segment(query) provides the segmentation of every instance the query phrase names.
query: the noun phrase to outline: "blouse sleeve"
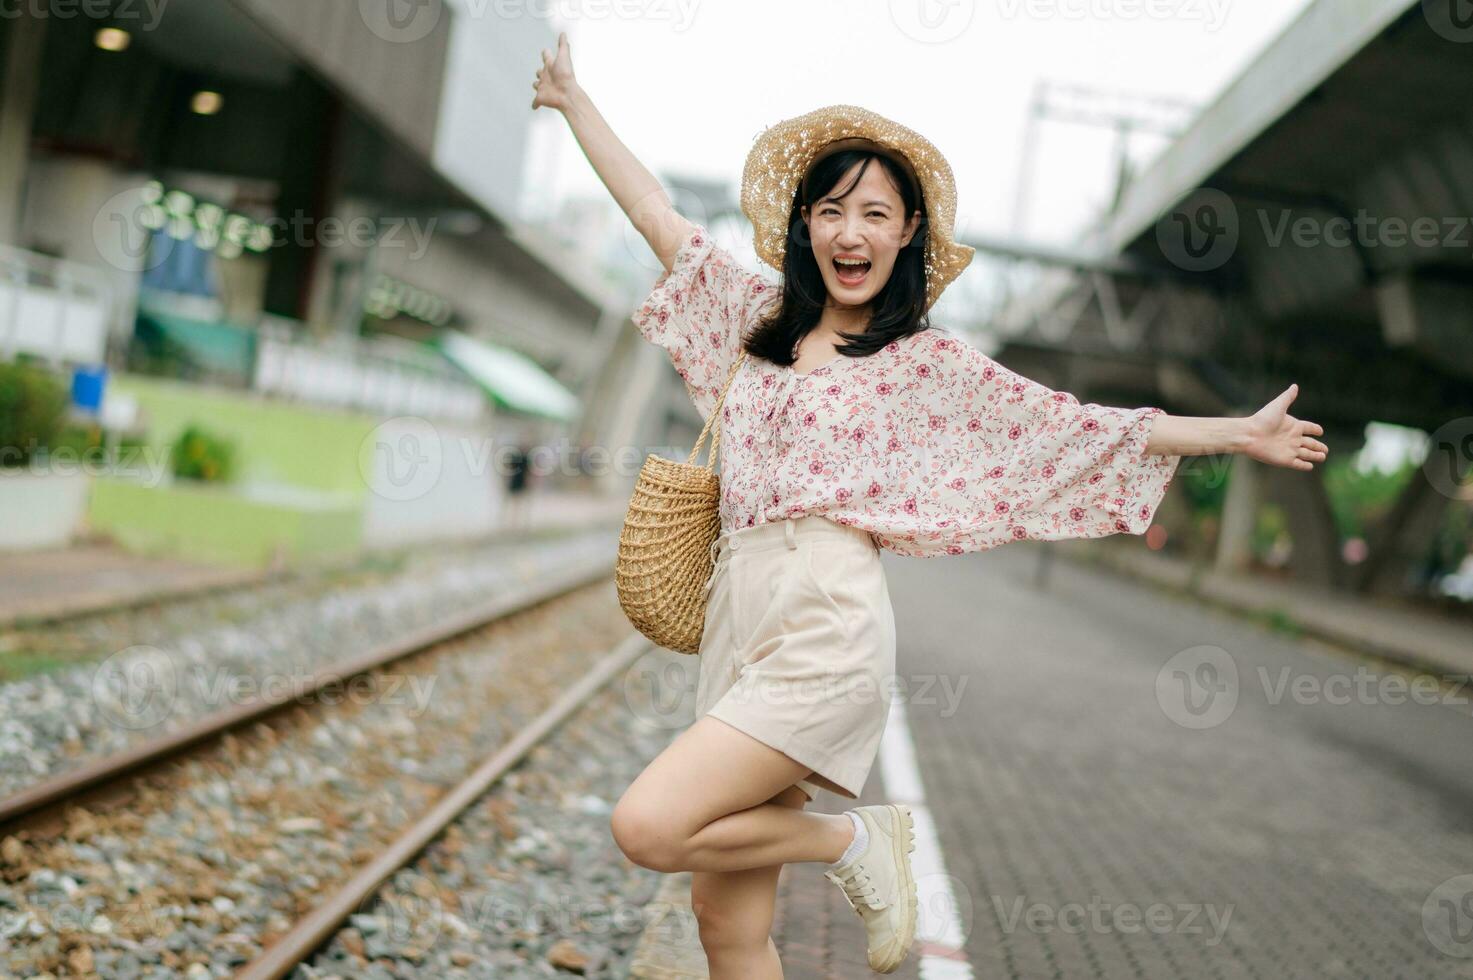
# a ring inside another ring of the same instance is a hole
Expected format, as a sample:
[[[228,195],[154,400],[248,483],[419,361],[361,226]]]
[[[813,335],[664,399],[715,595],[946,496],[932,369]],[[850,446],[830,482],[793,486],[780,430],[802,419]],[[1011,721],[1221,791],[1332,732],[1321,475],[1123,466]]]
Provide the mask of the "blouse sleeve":
[[[920,418],[912,435],[921,452],[911,465],[918,490],[903,509],[927,518],[878,537],[877,544],[905,554],[926,556],[984,550],[1009,541],[1101,537],[1118,533],[1140,534],[1147,530],[1182,457],[1144,452],[1155,419],[1165,411],[1156,407],[1120,408],[1081,402],[1071,393],[1056,391],[1004,367],[954,333],[942,329],[921,361],[933,376],[917,387],[928,405],[915,413]]]
[[[671,269],[656,280],[648,296],[637,309],[632,319],[644,337],[666,350],[674,367],[685,382],[690,399],[703,419],[709,416],[739,354],[747,326],[754,321],[763,306],[778,296],[778,289],[758,274],[745,270],[730,253],[716,244],[705,227],[698,223],[678,248]]]

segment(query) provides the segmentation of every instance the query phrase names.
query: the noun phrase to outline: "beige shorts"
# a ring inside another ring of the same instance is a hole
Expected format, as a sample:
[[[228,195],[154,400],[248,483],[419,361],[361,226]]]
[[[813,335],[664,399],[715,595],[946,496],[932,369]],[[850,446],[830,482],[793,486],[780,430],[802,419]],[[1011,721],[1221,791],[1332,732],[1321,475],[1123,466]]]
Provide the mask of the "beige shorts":
[[[812,769],[809,776],[796,782],[812,800],[819,786],[849,798],[858,798],[876,756],[889,711],[896,661],[896,632],[888,588],[876,545],[869,532],[812,515],[723,532],[712,546],[716,559],[707,597],[696,700],[696,717],[710,714]]]

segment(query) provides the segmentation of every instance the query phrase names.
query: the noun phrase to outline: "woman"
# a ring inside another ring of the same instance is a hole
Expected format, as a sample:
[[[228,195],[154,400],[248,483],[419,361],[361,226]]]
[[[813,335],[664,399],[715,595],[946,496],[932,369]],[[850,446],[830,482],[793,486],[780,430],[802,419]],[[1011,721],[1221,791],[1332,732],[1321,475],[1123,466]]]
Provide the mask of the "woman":
[[[532,106],[561,110],[589,161],[666,269],[633,318],[645,337],[667,350],[703,417],[721,404],[721,535],[706,608],[695,720],[630,785],[612,814],[612,833],[629,859],[654,870],[692,872],[692,904],[713,979],[781,977],[771,930],[779,868],[788,862],[821,862],[866,925],[869,965],[880,973],[897,969],[914,939],[916,907],[910,816],[904,805],[861,806],[837,816],[803,812],[819,786],[856,799],[877,753],[889,706],[881,690],[894,672],[895,626],[877,549],[916,556],[965,553],[1024,538],[1047,540],[1145,532],[1183,454],[1241,452],[1268,463],[1306,470],[1326,455],[1319,426],[1287,416],[1295,385],[1250,418],[1193,418],[1088,404],[1009,371],[925,316],[938,295],[965,267],[973,250],[952,240],[955,201],[950,168],[933,145],[906,128],[855,106],[830,106],[771,127],[757,139],[744,169],[741,207],[754,224],[758,256],[783,272],[781,289],[743,268],[698,225],[677,214],[657,181],[614,135],[574,78],[566,35],[555,53],[543,50]]]

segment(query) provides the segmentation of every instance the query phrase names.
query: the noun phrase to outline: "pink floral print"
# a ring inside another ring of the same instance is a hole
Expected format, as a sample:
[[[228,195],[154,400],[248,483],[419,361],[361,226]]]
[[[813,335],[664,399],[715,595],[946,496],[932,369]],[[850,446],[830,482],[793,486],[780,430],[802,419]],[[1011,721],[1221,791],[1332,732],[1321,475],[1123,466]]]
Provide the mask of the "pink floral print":
[[[1018,539],[1050,540],[1144,533],[1172,480],[1181,456],[1144,453],[1159,407],[1128,409],[1085,403],[1010,371],[946,327],[935,326],[892,342],[868,358],[839,356],[806,374],[749,355],[738,371],[722,405],[720,458],[722,527],[738,528],[812,513],[867,530],[879,546],[904,556],[927,557],[984,550]],[[632,318],[644,336],[667,351],[699,412],[708,416],[751,329],[768,303],[780,296],[779,286],[745,269],[698,224]]]

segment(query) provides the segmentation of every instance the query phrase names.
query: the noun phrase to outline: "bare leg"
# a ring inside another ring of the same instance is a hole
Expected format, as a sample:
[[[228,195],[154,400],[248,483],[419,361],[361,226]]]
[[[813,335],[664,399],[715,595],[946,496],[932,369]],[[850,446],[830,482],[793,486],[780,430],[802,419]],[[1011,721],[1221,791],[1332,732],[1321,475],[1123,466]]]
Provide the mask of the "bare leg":
[[[626,856],[639,865],[660,871],[729,872],[803,862],[832,862],[839,858],[853,838],[853,825],[847,816],[808,812],[768,801],[811,772],[808,767],[708,714],[698,719],[651,762],[623,794],[611,818],[612,833]]]
[[[783,973],[775,945],[770,936],[775,910],[777,885],[782,865],[723,872],[696,871],[692,876],[691,899],[700,929],[700,936],[712,980],[748,980],[781,980]],[[774,797],[769,803],[801,811],[808,799],[799,787],[794,786]]]

